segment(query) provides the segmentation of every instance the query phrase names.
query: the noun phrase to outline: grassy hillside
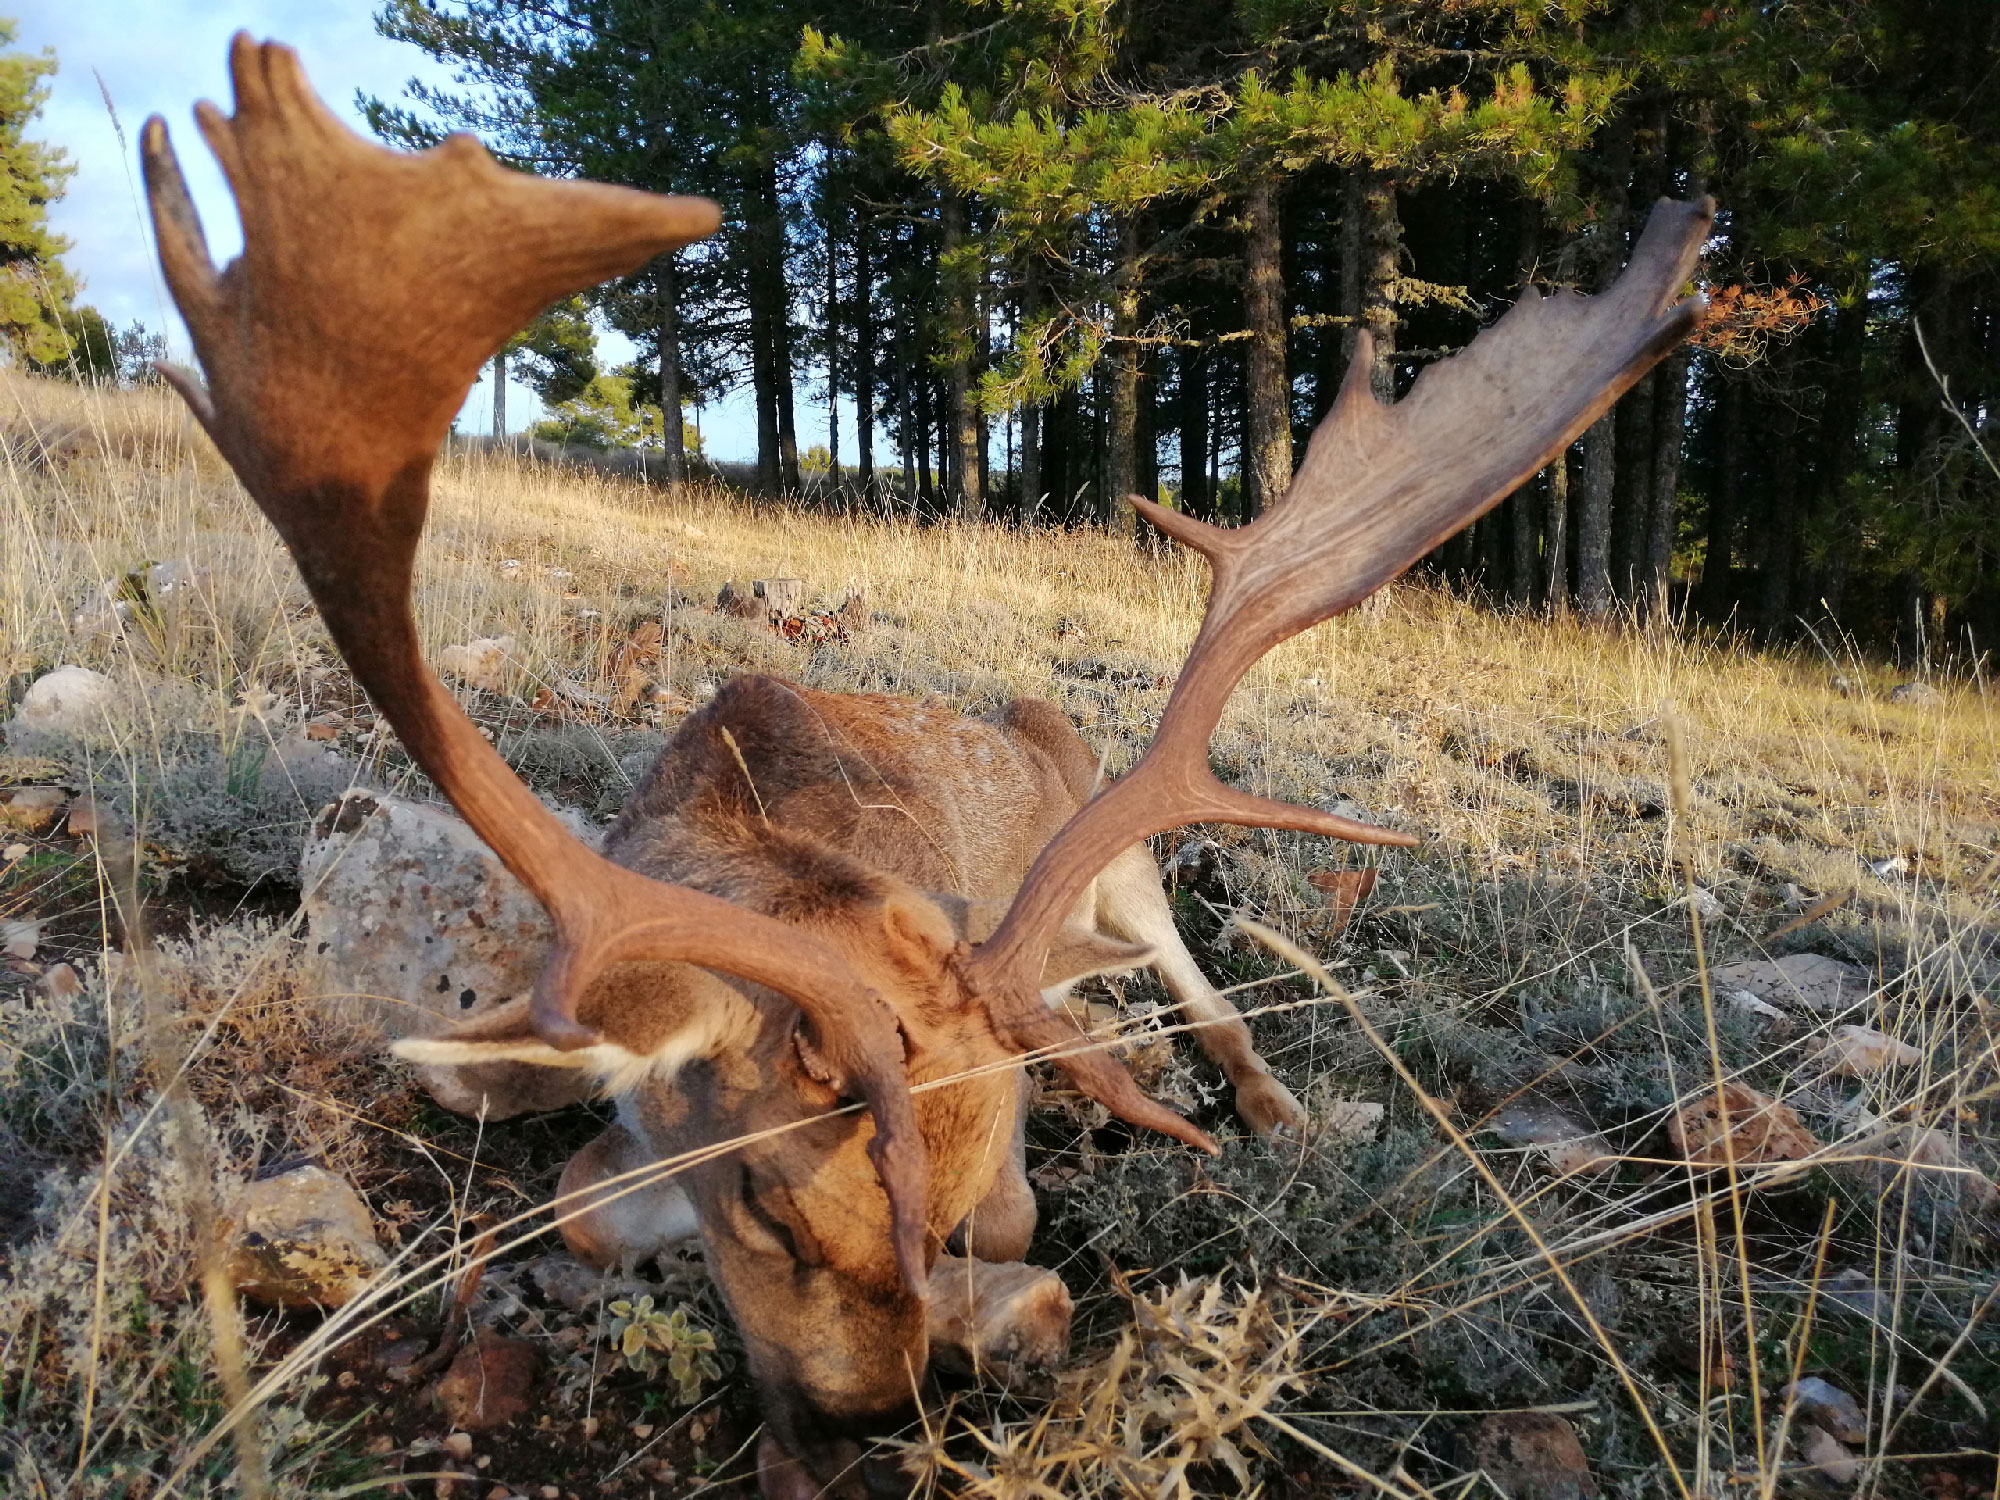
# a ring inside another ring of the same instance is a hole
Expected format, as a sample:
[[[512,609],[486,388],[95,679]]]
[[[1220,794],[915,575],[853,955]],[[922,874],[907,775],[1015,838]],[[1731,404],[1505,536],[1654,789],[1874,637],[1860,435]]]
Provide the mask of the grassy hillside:
[[[2000,700],[1979,681],[1890,697],[1900,680],[1839,650],[1771,656],[1721,640],[1496,614],[1405,583],[1383,608],[1331,623],[1273,653],[1238,691],[1213,748],[1225,780],[1420,832],[1415,851],[1368,851],[1285,834],[1203,828],[1162,839],[1191,946],[1244,1007],[1275,1070],[1326,1121],[1340,1100],[1386,1105],[1380,1137],[1265,1144],[1238,1133],[1220,1082],[1186,1043],[1162,1045],[1151,980],[1125,984],[1136,1068],[1229,1142],[1216,1163],[1121,1132],[1051,1087],[1030,1135],[1044,1221],[1034,1258],[1061,1271],[1079,1302],[1077,1373],[1026,1391],[970,1386],[952,1396],[983,1442],[939,1428],[912,1460],[1000,1495],[1035,1475],[1064,1493],[1239,1492],[1234,1452],[1275,1495],[1352,1489],[1331,1451],[1403,1494],[1456,1485],[1471,1413],[1556,1406],[1576,1424],[1603,1487],[1636,1495],[1795,1484],[1802,1455],[1776,1431],[1787,1381],[1821,1374],[1871,1410],[1865,1482],[1890,1495],[1990,1485],[2000,1339],[1986,1321],[1995,1281],[1995,998],[2000,986]],[[0,921],[40,924],[0,978],[0,1464],[17,1494],[220,1494],[233,1485],[213,1362],[217,1324],[193,1285],[201,1201],[274,1164],[312,1159],[347,1174],[397,1241],[416,1301],[337,1351],[309,1318],[245,1313],[251,1378],[268,1375],[256,1430],[282,1491],[317,1494],[431,1466],[444,1419],[369,1362],[384,1341],[433,1335],[466,1251],[490,1228],[507,1247],[474,1295],[545,1351],[545,1418],[500,1440],[474,1493],[678,1494],[743,1474],[755,1407],[732,1366],[690,1419],[605,1343],[605,1315],[562,1309],[520,1269],[552,1248],[532,1213],[596,1122],[584,1113],[486,1126],[442,1114],[344,1018],[296,917],[296,853],[325,781],[267,773],[308,724],[335,775],[423,793],[334,656],[275,539],[171,399],[0,379],[0,650],[11,701],[53,666],[90,666],[120,684],[101,726],[81,735],[10,730],[0,781],[89,791],[133,828],[157,956],[119,955],[117,839],[7,833]],[[1141,748],[1200,615],[1202,567],[1095,533],[1033,534],[821,516],[467,455],[442,464],[417,598],[429,650],[512,635],[505,675],[464,699],[531,785],[603,820],[678,717],[733,671],[771,671],[821,687],[931,695],[973,712],[1021,694],[1055,698],[1116,770]],[[1788,1103],[1815,1145],[1803,1162],[1694,1172],[1662,1127],[1721,1075]],[[1703,969],[1794,952],[1850,961],[1869,981],[1843,1012],[1746,1012]],[[795,641],[712,608],[724,580],[799,576],[817,610],[862,601]],[[1613,1169],[1567,1174],[1521,1135],[1530,1105],[1602,1133]],[[1851,1023],[1900,1038],[1921,1060],[1857,1078],[1829,1075],[1820,1047]],[[1291,937],[1348,995],[1341,1001],[1227,920],[1238,910]],[[727,1321],[693,1269],[651,1288],[715,1328],[729,1367]],[[645,693],[621,692],[619,647],[650,621],[661,630]],[[1351,915],[1308,877],[1368,866],[1380,879]],[[1129,1354],[1117,1410],[1083,1400]],[[183,1073],[187,1106],[160,1110],[156,1084]]]

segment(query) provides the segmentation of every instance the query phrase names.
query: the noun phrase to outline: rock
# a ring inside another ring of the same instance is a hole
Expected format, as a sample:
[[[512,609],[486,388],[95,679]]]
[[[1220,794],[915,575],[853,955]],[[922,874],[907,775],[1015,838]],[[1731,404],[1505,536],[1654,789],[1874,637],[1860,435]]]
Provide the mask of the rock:
[[[1761,1019],[1782,1022],[1788,1020],[1786,1013],[1765,1001],[1750,991],[1738,989],[1723,992],[1726,1001],[1732,1009]]]
[[[30,834],[43,834],[55,825],[69,799],[68,794],[63,788],[51,786],[30,786],[0,789],[0,830]]]
[[[1506,1500],[1589,1500],[1600,1493],[1572,1424],[1553,1413],[1518,1411],[1492,1414],[1482,1419],[1464,1440],[1466,1466],[1481,1471]]]
[[[1787,1396],[1799,1413],[1844,1443],[1864,1444],[1868,1435],[1868,1423],[1865,1415],[1853,1397],[1824,1379],[1816,1377],[1806,1377],[1787,1387]]]
[[[516,647],[516,639],[512,634],[494,638],[477,638],[464,645],[449,645],[439,655],[439,669],[445,674],[455,678],[472,688],[495,692],[504,690],[513,653]]]
[[[1940,1130],[1876,1120],[1876,1130],[1859,1138],[1850,1151],[1877,1194],[1887,1194],[1902,1185],[1916,1184],[1932,1195],[1955,1195],[1960,1207],[1982,1217],[2000,1214],[2000,1188],[1963,1155],[1954,1139]]]
[[[766,612],[782,615],[797,614],[805,601],[805,585],[803,580],[794,578],[753,579],[752,588],[754,597],[762,601]]]
[[[1726,1135],[1715,1091],[1709,1087],[1695,1093],[1667,1123],[1667,1132],[1676,1149],[1693,1165],[1725,1166],[1732,1155],[1738,1166],[1799,1160],[1819,1149],[1819,1144],[1791,1108],[1741,1084],[1728,1081],[1722,1091],[1729,1121]]]
[[[1726,914],[1723,904],[1712,892],[1698,886],[1693,888],[1691,894],[1683,899],[1703,922],[1717,922]]]
[[[38,947],[41,924],[39,920],[16,920],[0,921],[0,952],[8,957],[25,961],[33,959]]]
[[[1509,1145],[1534,1149],[1559,1175],[1597,1174],[1616,1169],[1621,1157],[1603,1136],[1548,1102],[1528,1099],[1512,1102],[1495,1115],[1487,1127]]]
[[[449,809],[356,790],[343,796],[316,819],[301,861],[302,906],[309,923],[309,942],[329,968],[326,1001],[378,1028],[387,1039],[432,1035],[532,991],[554,935],[545,912],[470,828]],[[567,1106],[592,1093],[592,1078],[585,1070],[545,1068],[523,1063],[494,1063],[470,1067],[418,1066],[417,1073],[437,1102],[457,1112],[499,1118]]]
[[[1314,1122],[1322,1138],[1349,1144],[1366,1144],[1378,1139],[1386,1111],[1386,1106],[1378,1102],[1347,1100],[1335,1100]]]
[[[1869,1027],[1857,1025],[1842,1025],[1817,1043],[1813,1052],[1814,1058],[1827,1072],[1849,1077],[1865,1076],[1891,1066],[1910,1066],[1920,1061],[1923,1055],[1918,1049]]]
[[[70,837],[95,839],[114,828],[114,822],[104,805],[93,796],[86,794],[75,799],[69,805],[65,828]]]
[[[436,1400],[453,1427],[467,1434],[494,1430],[525,1414],[540,1358],[531,1344],[481,1328],[457,1355],[435,1391]]]
[[[14,723],[22,727],[58,733],[81,734],[101,729],[115,697],[115,683],[107,675],[79,666],[61,666],[43,675],[31,685],[16,711]]]
[[[1871,861],[1868,865],[1870,872],[1878,878],[1887,881],[1897,880],[1907,875],[1910,869],[1909,861],[1899,854]]]
[[[1797,1430],[1795,1437],[1801,1456],[1813,1472],[1811,1476],[1840,1491],[1850,1490],[1860,1475],[1861,1463],[1840,1441],[1815,1424],[1806,1423]]]
[[[1874,988],[1869,973],[1857,966],[1817,954],[1793,954],[1774,960],[1746,960],[1714,969],[1711,978],[1716,992],[1743,991],[1759,999],[1779,1005],[1797,1005],[1818,1013],[1836,1012],[1861,1000]]]
[[[1866,1273],[1856,1268],[1850,1267],[1827,1279],[1819,1291],[1822,1300],[1866,1318],[1887,1324],[1893,1312],[1893,1301],[1877,1287]]]
[[[11,864],[25,858],[31,851],[29,846],[23,843],[11,843],[0,849],[0,861]]]
[[[1061,1361],[1069,1351],[1072,1302],[1063,1281],[1051,1271],[1017,1262],[994,1263],[940,1254],[931,1273],[927,1314],[933,1359],[962,1374],[982,1370],[1006,1379],[1022,1367],[1046,1367]]]
[[[1923,681],[1911,681],[1899,685],[1891,690],[1888,696],[1891,702],[1924,705],[1932,705],[1941,701],[1942,694],[1933,686]]]
[[[444,1438],[441,1445],[444,1451],[458,1462],[465,1462],[471,1459],[474,1447],[474,1441],[470,1433],[462,1431],[456,1431]]]
[[[340,1307],[357,1295],[389,1261],[375,1238],[370,1212],[348,1182],[321,1168],[308,1166],[247,1185],[232,1206],[236,1227],[230,1254],[230,1272],[237,1290],[261,1302],[279,1307]]]

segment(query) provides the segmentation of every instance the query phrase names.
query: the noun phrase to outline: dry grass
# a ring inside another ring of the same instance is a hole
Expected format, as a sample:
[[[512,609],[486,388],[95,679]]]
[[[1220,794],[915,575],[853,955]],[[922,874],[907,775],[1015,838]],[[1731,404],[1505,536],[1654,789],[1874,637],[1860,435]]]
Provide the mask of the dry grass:
[[[1495,613],[1411,584],[1382,612],[1334,622],[1274,652],[1236,694],[1213,753],[1228,780],[1294,801],[1347,802],[1426,837],[1420,850],[1379,854],[1283,835],[1212,829],[1220,857],[1190,864],[1179,906],[1212,972],[1235,985],[1279,1074],[1320,1109],[1342,1097],[1389,1104],[1381,1140],[1275,1149],[1238,1139],[1216,1167],[1116,1133],[1060,1096],[1035,1121],[1045,1226],[1036,1252],[1079,1296],[1079,1369],[1040,1390],[970,1389],[911,1450],[935,1484],[995,1495],[1215,1493],[1457,1488],[1453,1434],[1467,1411],[1552,1402],[1573,1410],[1604,1485],[1623,1494],[1762,1492],[1805,1484],[1779,1430],[1780,1390],[1796,1368],[1846,1386],[1872,1411],[1870,1491],[1993,1485],[1989,1425],[1999,1398],[1991,1220],[1968,1173],[1996,1171],[1994,995],[2000,992],[2000,705],[1981,682],[1942,683],[1934,702],[1889,702],[1893,678],[1864,662]],[[175,404],[157,392],[105,396],[8,376],[1,385],[0,659],[12,684],[63,662],[103,669],[126,687],[99,734],[5,748],[45,757],[132,809],[172,951],[162,973],[220,1172],[310,1155],[346,1171],[393,1224],[430,1297],[479,1221],[532,1210],[570,1138],[561,1124],[477,1129],[439,1116],[311,1003],[315,978],[291,932],[286,862],[315,792],[262,776],[266,745],[311,716],[357,703],[276,543]],[[664,726],[608,707],[610,656],[640,622],[662,625],[661,683],[690,701],[733,670],[776,671],[825,688],[932,694],[973,711],[1023,693],[1056,698],[1117,767],[1141,746],[1199,616],[1201,568],[1105,536],[900,525],[753,506],[717,490],[655,491],[485,457],[443,463],[417,598],[428,647],[513,635],[507,688],[469,701],[537,789],[605,814]],[[0,1145],[49,1173],[41,1204],[0,1272],[0,1471],[21,1494],[152,1494],[216,1424],[205,1334],[173,1216],[178,1192],[150,1088],[108,952],[68,1010],[40,998],[26,971],[0,977]],[[1662,1120],[1721,1074],[1787,1098],[1826,1149],[1806,1165],[1695,1176],[1668,1160]],[[1763,1029],[1699,981],[1706,964],[1801,950],[1858,962],[1876,981],[1856,1010]],[[46,958],[90,955],[104,939],[107,889],[86,848],[49,838],[0,876],[0,917],[45,917]],[[303,1374],[267,1393],[263,1434],[278,1488],[320,1492],[380,1467]],[[722,581],[798,575],[829,605],[860,590],[874,621],[850,641],[798,646],[707,608]],[[1588,1118],[1626,1159],[1613,1174],[1562,1178],[1491,1132],[1493,1112],[1525,1096]],[[1843,1022],[1867,1022],[1919,1048],[1922,1062],[1856,1081],[1820,1077],[1811,1047]],[[1236,906],[1293,935],[1354,993],[1343,1009],[1220,918]],[[1159,1089],[1226,1129],[1227,1101],[1187,1051],[1144,1046],[1136,1059]],[[543,1331],[579,1412],[640,1400],[554,1324]],[[1369,862],[1382,871],[1376,894],[1344,925],[1305,876]],[[275,1321],[251,1329],[259,1360],[315,1369],[309,1332]],[[220,1492],[233,1481],[219,1448],[174,1479],[174,1493]],[[755,1418],[737,1386],[704,1452],[725,1457]],[[383,742],[346,743],[364,777],[411,777]],[[570,1474],[606,1474],[622,1455],[564,1435]],[[105,600],[163,562],[186,587]],[[1958,1167],[1898,1167],[1930,1130]],[[1669,720],[1686,736],[1686,768],[1671,764]]]

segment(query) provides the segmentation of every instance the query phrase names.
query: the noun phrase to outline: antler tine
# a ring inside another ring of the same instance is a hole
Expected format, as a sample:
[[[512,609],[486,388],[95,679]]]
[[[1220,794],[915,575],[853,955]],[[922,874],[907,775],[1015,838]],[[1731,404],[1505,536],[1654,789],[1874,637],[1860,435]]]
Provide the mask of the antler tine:
[[[891,1202],[896,1251],[906,1282],[923,1292],[928,1162],[911,1107],[896,1017],[832,947],[801,928],[619,868],[579,843],[511,772],[424,664],[410,604],[414,557],[428,505],[430,469],[453,416],[492,351],[545,305],[713,231],[720,217],[712,202],[526,176],[502,168],[469,136],[408,156],[360,140],[319,103],[290,48],[233,39],[234,116],[202,104],[198,121],[228,176],[243,221],[244,255],[217,275],[161,119],[148,119],[141,142],[162,265],[209,384],[180,369],[167,372],[292,554],[336,644],[403,742],[475,830],[550,912],[559,940],[532,998],[537,1032],[565,1051],[597,1040],[577,1016],[579,1000],[606,965],[633,960],[679,960],[735,975],[789,996],[812,1022],[820,1056],[868,1101],[876,1128],[869,1148]]]
[[[1303,465],[1282,502],[1242,529],[1219,529],[1134,496],[1134,503],[1153,524],[1207,556],[1213,583],[1202,626],[1149,748],[1133,770],[1079,811],[1043,850],[1000,928],[961,965],[968,986],[985,996],[995,1020],[1023,1049],[1068,1043],[1058,1059],[1079,1086],[1128,1120],[1192,1138],[1186,1122],[1160,1127],[1158,1104],[1127,1114],[1137,1086],[1099,1051],[1076,1052],[1077,1033],[1041,1005],[1037,986],[1053,935],[1096,874],[1132,842],[1172,827],[1203,820],[1300,829],[1361,842],[1411,845],[1415,838],[1237,792],[1221,784],[1207,766],[1207,747],[1230,693],[1250,666],[1278,643],[1352,606],[1493,505],[1564,450],[1652,365],[1698,326],[1705,310],[1700,297],[1679,300],[1715,212],[1712,199],[1690,204],[1661,200],[1619,282],[1598,297],[1532,291],[1464,351],[1426,370],[1403,400],[1390,407],[1374,398],[1369,378],[1373,346],[1363,332],[1336,403],[1315,433]]]

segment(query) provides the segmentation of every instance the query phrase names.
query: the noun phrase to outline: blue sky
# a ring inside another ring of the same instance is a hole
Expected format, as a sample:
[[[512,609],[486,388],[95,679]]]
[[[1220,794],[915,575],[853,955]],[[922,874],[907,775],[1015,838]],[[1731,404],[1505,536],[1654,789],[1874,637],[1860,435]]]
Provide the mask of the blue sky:
[[[331,107],[359,129],[356,92],[395,97],[412,76],[448,84],[448,72],[413,48],[381,38],[373,29],[373,0],[20,0],[10,7],[0,0],[0,12],[19,16],[18,48],[56,51],[60,66],[32,135],[66,149],[76,170],[66,196],[50,213],[56,229],[73,243],[64,260],[85,284],[83,297],[121,327],[136,319],[167,330],[178,356],[186,358],[186,339],[160,282],[139,193],[134,149],[140,124],[153,113],[165,116],[219,263],[240,247],[240,232],[221,176],[191,120],[192,104],[201,97],[229,105],[226,57],[229,36],[239,28],[297,47],[314,86]],[[699,419],[711,455],[727,460],[754,457],[754,420],[747,392],[739,392],[702,411]],[[490,430],[491,394],[483,382],[470,394],[461,420],[470,431]],[[824,404],[800,402],[798,416],[802,443],[825,441]],[[508,403],[510,424],[519,429],[537,413],[532,391],[512,385]],[[614,336],[600,347],[609,361],[629,357],[629,347]],[[851,453],[852,412],[842,418]]]

